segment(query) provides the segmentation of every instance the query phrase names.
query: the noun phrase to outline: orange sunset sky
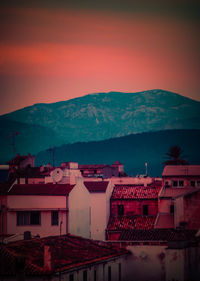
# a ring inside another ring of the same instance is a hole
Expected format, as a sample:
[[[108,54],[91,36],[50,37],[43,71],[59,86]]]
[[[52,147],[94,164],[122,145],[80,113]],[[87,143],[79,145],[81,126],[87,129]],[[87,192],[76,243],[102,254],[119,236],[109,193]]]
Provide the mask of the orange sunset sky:
[[[199,80],[200,68],[199,16],[200,12],[198,1],[177,0],[171,1],[126,1],[109,0],[95,1],[82,1],[1,1],[0,8],[0,91],[1,98],[0,115],[36,103],[45,102],[49,103],[78,97],[89,93],[113,91],[135,92],[151,89],[163,89],[173,91],[200,101],[200,85]]]

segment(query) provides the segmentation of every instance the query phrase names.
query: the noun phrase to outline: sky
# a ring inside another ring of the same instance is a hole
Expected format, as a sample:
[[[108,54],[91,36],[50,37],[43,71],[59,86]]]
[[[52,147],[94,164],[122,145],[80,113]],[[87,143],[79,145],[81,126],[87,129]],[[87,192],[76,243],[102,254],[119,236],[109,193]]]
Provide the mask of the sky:
[[[48,103],[66,100],[92,93],[114,91],[135,92],[153,89],[162,89],[172,91],[200,101],[200,51],[199,31],[200,23],[200,6],[198,1],[190,0],[165,0],[144,1],[113,0],[45,1],[23,1],[1,1],[0,10],[0,115],[37,103]]]

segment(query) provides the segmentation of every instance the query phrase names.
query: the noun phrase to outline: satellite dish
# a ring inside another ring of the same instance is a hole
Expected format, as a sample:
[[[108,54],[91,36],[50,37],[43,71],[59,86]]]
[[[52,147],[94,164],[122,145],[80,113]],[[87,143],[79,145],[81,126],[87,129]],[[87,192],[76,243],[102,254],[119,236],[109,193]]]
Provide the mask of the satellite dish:
[[[53,181],[57,183],[57,182],[61,181],[61,180],[63,177],[63,171],[59,168],[57,168],[53,170],[52,173],[52,177]]]

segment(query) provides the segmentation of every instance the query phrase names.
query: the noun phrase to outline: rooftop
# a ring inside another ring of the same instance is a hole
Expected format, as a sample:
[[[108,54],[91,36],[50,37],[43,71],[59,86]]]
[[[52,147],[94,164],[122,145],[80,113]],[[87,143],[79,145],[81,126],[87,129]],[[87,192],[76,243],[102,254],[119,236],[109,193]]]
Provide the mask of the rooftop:
[[[106,190],[108,186],[108,181],[99,181],[101,182],[95,181],[84,181],[84,184],[90,193],[97,193],[101,192],[99,193],[104,192],[102,193],[106,192]]]
[[[200,165],[168,165],[164,168],[162,176],[200,176]]]
[[[12,188],[7,194],[10,195],[60,195],[60,196],[64,195],[68,195],[72,189],[73,189],[74,185],[66,184],[15,184]]]
[[[128,241],[154,241],[161,242],[180,241],[188,241],[195,240],[198,238],[195,236],[197,231],[195,230],[191,230],[171,229],[152,229],[150,230],[133,230],[123,231],[120,235],[119,240]]]
[[[145,187],[142,185],[138,186],[132,185],[115,185],[112,195],[111,199],[157,199],[158,197],[158,193],[160,189],[160,186],[152,187]]]
[[[166,213],[159,213],[157,218],[155,228],[173,228],[174,226],[174,214]]]
[[[15,258],[25,258],[25,275],[39,275],[48,274],[71,269],[85,265],[89,265],[93,263],[97,262],[123,255],[128,253],[128,251],[105,243],[87,239],[68,234],[67,235],[46,237],[41,239],[37,238],[29,240],[24,240],[11,243],[1,247],[0,254],[0,261],[5,265],[0,267],[0,274],[7,274],[11,275],[15,274],[15,268],[14,264]],[[53,259],[53,266],[52,270],[45,269],[44,264],[44,249],[45,245],[50,246],[51,252]]]
[[[191,190],[195,190],[195,188],[193,187],[184,188],[172,187],[168,188],[167,186],[167,188],[163,187],[159,195],[160,198],[164,197],[164,198],[168,197],[170,198],[174,198],[176,197],[184,194],[191,191]]]
[[[157,216],[129,216],[131,217],[125,216],[121,216],[123,217],[111,217],[108,224],[108,231],[113,231],[120,230],[118,231],[124,230],[143,229],[153,229],[156,217]]]

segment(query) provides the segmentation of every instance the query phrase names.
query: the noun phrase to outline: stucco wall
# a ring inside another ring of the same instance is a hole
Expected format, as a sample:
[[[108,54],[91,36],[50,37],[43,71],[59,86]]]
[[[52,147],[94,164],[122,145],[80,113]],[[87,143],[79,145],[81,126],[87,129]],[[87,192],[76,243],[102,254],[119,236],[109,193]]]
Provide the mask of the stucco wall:
[[[166,246],[148,246],[130,245],[132,246],[127,246],[126,248],[131,251],[132,255],[130,255],[126,263],[126,270],[127,274],[126,279],[128,281],[138,280],[143,281],[149,280],[158,281],[165,280],[165,250]]]
[[[107,225],[106,218],[106,194],[104,193],[90,193],[91,211],[91,238],[93,239],[100,240],[104,240],[105,238],[105,230]]]
[[[165,198],[167,199],[158,199],[158,208],[160,213],[170,213],[170,205],[174,204],[173,203],[173,201],[169,198]]]
[[[148,215],[157,215],[158,211],[158,204],[157,200],[133,200],[129,199],[131,200],[112,200],[111,205],[111,211],[113,216],[117,216],[118,214],[118,205],[124,204],[124,215],[143,215],[143,205],[148,205]]]
[[[90,200],[90,196],[89,192],[85,186],[84,186],[82,178],[78,178],[76,184],[71,192],[70,191],[68,204],[69,208],[69,233],[87,238],[91,238],[91,215]]]
[[[62,221],[61,231],[61,235],[66,233],[66,222],[67,218],[66,216],[66,212],[62,211],[59,211],[59,224],[57,225],[52,226],[51,223],[51,211],[41,211],[41,224],[39,225],[35,225],[17,226],[17,216],[16,212],[8,212],[7,215],[7,233],[10,234],[22,234],[26,231],[31,231],[31,234],[34,236],[39,234],[41,238],[42,237],[53,235],[59,235],[60,233],[60,222]]]

